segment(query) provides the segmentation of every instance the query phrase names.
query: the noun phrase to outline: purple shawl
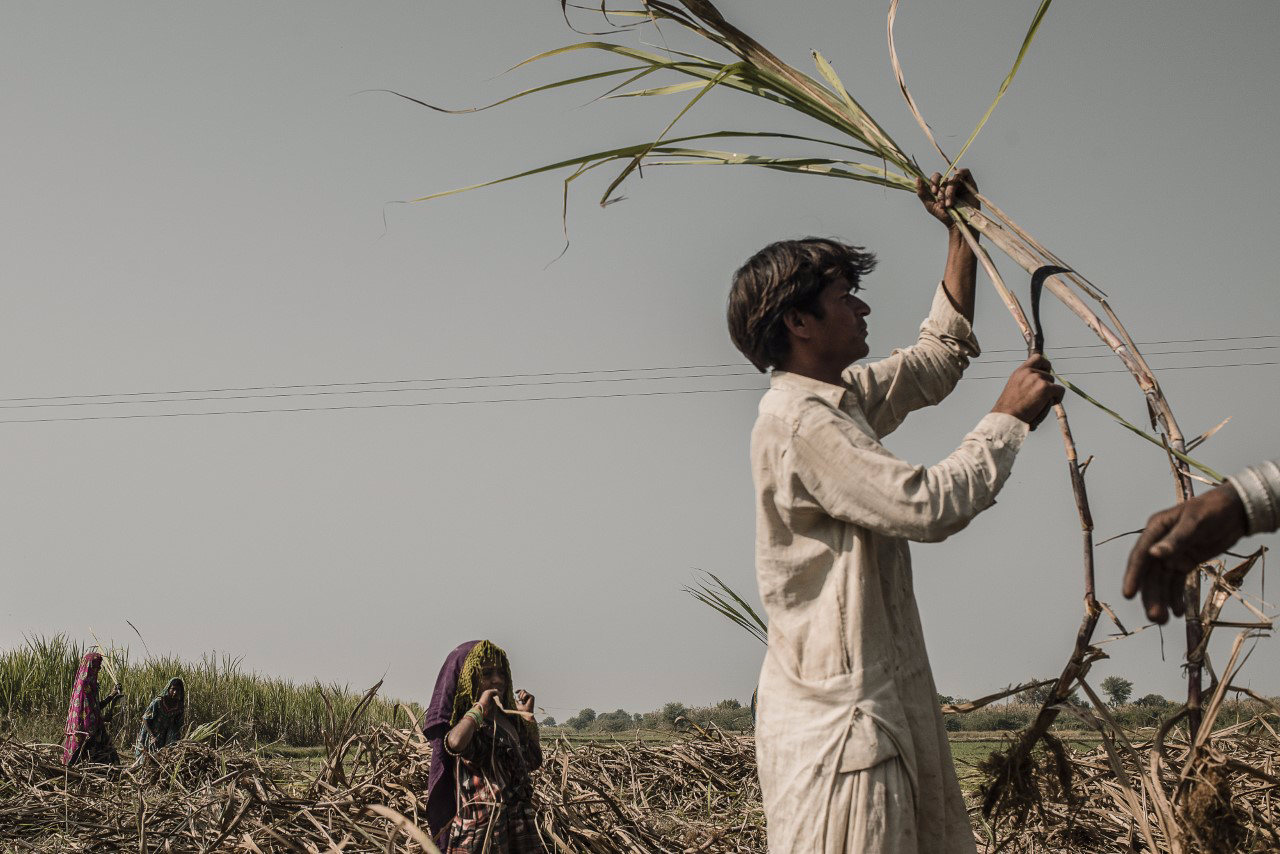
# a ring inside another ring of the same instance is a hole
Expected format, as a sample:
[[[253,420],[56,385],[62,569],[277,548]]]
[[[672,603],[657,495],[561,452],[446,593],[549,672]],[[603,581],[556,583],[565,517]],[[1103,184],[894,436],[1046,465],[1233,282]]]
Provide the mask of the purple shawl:
[[[450,653],[440,670],[423,723],[423,731],[431,746],[427,802],[427,820],[431,834],[436,837],[446,830],[456,813],[455,782],[455,763],[448,760],[443,741],[450,728],[458,679],[464,662],[468,654],[480,641],[463,642]]]

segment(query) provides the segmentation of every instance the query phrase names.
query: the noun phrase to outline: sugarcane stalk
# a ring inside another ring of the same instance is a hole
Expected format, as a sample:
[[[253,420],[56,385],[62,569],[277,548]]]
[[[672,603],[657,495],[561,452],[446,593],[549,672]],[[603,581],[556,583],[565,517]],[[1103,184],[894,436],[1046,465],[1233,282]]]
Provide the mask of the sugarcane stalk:
[[[1069,476],[1081,526],[1083,553],[1084,616],[1078,630],[1072,652],[1054,687],[1032,725],[1027,729],[1024,740],[1030,749],[1047,731],[1060,712],[1055,706],[1067,698],[1075,681],[1085,676],[1094,659],[1089,655],[1093,636],[1102,611],[1096,598],[1093,522],[1083,472],[1065,409],[1060,402],[1054,408],[1062,436],[1067,459]]]
[[[1084,322],[1119,358],[1135,379],[1143,392],[1155,420],[1163,427],[1170,449],[1185,453],[1185,440],[1171,409],[1151,370],[1125,329],[1118,336],[1072,289],[1060,273],[1046,279],[1045,287]],[[1187,660],[1187,691],[1188,723],[1192,737],[1198,732],[1202,718],[1203,645],[1204,627],[1200,618],[1201,583],[1200,572],[1188,573],[1184,594]],[[1057,260],[1051,253],[1043,252],[1040,259],[1021,237],[978,211],[968,210],[960,213],[977,230],[993,242],[1012,259],[1030,272],[1042,266],[1042,259]],[[1193,498],[1194,492],[1187,463],[1170,454],[1170,462],[1174,475],[1177,504]],[[1092,288],[1081,288],[1098,300],[1110,320],[1118,324],[1118,319],[1105,299]],[[1009,223],[1001,212],[1000,218]]]
[[[1023,773],[1032,750],[1046,735],[1059,713],[1057,706],[1070,695],[1072,684],[1086,674],[1096,656],[1091,656],[1092,640],[1101,612],[1096,596],[1093,523],[1083,472],[1065,408],[1060,401],[1052,407],[1061,431],[1071,485],[1080,521],[1083,541],[1084,600],[1085,613],[1068,661],[1032,725],[1025,730],[1010,750],[1002,767],[1004,779],[997,778],[984,799],[983,813],[989,816],[1012,785],[1015,790],[1021,786],[1013,777]],[[979,258],[1024,338],[1029,357],[1039,352],[1040,343],[1020,303],[1006,285],[986,252],[970,232],[969,227],[979,216],[971,208],[966,214],[952,209],[951,215],[966,242]],[[1096,327],[1109,331],[1097,320]]]

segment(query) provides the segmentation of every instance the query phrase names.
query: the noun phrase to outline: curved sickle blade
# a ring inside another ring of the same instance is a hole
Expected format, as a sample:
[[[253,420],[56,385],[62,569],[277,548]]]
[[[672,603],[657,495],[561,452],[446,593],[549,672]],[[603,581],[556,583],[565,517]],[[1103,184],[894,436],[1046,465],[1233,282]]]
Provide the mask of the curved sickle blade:
[[[1075,272],[1069,268],[1050,265],[1044,265],[1035,270],[1031,277],[1030,298],[1035,335],[1033,344],[1027,356],[1044,353],[1044,334],[1040,317],[1040,300],[1045,281],[1051,276],[1063,273]]]

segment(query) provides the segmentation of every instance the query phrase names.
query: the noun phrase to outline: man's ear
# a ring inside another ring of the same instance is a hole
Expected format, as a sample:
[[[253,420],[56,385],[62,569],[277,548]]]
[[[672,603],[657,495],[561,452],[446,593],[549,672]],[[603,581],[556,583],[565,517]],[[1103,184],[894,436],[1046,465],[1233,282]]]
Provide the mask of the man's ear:
[[[783,321],[789,333],[796,338],[807,339],[811,337],[811,329],[808,323],[812,316],[794,308],[786,311],[783,316]]]

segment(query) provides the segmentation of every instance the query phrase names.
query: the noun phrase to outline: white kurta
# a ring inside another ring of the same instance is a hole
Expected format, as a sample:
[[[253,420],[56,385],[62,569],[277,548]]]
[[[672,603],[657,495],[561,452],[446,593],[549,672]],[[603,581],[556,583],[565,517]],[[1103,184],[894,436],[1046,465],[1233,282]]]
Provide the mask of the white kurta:
[[[757,498],[757,572],[761,597],[769,619],[768,648],[759,683],[757,753],[771,852],[786,854],[813,852],[956,854],[976,850],[951,757],[915,603],[907,540],[937,542],[964,528],[975,515],[993,504],[1027,432],[1025,423],[1009,415],[987,414],[951,455],[931,467],[912,465],[895,457],[880,443],[910,412],[939,402],[954,388],[969,360],[980,352],[970,326],[939,288],[917,343],[882,360],[848,370],[844,388],[786,372],[775,372],[752,434],[751,455]]]

